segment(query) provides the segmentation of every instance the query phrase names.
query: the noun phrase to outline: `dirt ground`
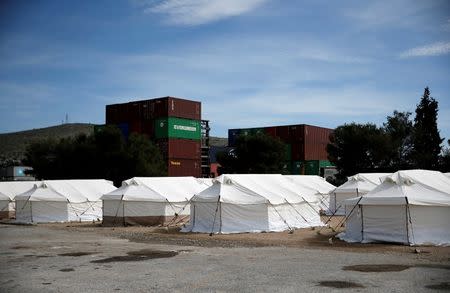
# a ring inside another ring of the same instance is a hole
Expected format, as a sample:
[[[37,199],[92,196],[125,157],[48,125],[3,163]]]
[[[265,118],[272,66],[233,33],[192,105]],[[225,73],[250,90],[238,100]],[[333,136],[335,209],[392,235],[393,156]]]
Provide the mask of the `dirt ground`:
[[[99,223],[60,223],[58,224],[18,225],[0,224],[0,292],[110,292],[114,291],[131,292],[377,292],[445,292],[450,290],[450,247],[414,247],[390,244],[349,244],[335,238],[336,231],[328,229],[300,229],[293,232],[212,235],[196,233],[181,233],[178,227],[104,227]],[[340,220],[335,218],[331,226],[335,227]]]
[[[318,249],[334,250],[339,251],[373,253],[397,253],[416,254],[420,258],[441,262],[450,261],[450,247],[422,246],[410,246],[398,244],[380,243],[363,244],[359,243],[348,243],[336,238],[337,233],[344,231],[344,227],[336,228],[342,221],[342,217],[333,217],[326,227],[321,228],[295,229],[292,234],[288,231],[281,232],[259,233],[219,234],[210,235],[206,233],[183,233],[180,226],[162,227],[129,226],[125,227],[103,227],[101,223],[40,224],[53,229],[61,229],[69,231],[87,231],[101,234],[105,236],[116,237],[139,243],[165,244],[169,245],[230,248],[235,247],[284,247]],[[322,219],[325,223],[329,218],[323,215]]]

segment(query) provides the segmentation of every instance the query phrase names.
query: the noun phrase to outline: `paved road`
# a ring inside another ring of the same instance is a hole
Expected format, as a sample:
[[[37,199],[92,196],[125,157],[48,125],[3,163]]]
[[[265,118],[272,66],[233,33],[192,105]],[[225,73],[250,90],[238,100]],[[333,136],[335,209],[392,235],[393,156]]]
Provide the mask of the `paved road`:
[[[126,240],[106,237],[92,232],[73,232],[41,226],[16,226],[0,224],[0,292],[167,292],[350,292],[436,292],[450,290],[450,260],[446,260],[442,263],[433,263],[413,253],[368,253],[313,249],[274,247],[250,248],[190,247],[157,244],[133,243]]]

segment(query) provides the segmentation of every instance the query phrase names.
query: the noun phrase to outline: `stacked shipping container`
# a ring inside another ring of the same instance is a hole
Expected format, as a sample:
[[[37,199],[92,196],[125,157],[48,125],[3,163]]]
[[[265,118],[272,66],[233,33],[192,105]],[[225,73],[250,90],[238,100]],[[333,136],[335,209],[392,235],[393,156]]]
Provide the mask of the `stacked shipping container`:
[[[270,136],[278,138],[286,144],[287,148],[284,165],[284,169],[285,173],[294,174],[320,175],[322,169],[334,166],[328,161],[326,147],[329,142],[329,137],[333,129],[326,128],[302,124],[299,125],[280,126],[260,128],[238,129],[229,129],[228,134],[228,142],[229,146],[234,146],[238,136],[251,134],[264,133]]]
[[[201,102],[193,101],[171,97],[164,97],[155,99],[129,102],[129,103],[106,105],[106,124],[113,124],[118,126],[126,138],[133,132],[147,135],[158,145],[167,164],[168,176],[190,176],[201,177],[201,131],[200,127],[201,113]]]

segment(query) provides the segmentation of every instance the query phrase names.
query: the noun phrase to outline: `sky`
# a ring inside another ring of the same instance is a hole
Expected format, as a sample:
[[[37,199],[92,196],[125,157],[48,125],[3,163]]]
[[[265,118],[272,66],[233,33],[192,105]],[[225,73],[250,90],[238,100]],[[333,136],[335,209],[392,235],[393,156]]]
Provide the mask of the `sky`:
[[[426,85],[439,103],[438,127],[442,137],[450,138],[450,2],[446,0],[335,1],[227,0],[150,0],[42,1],[2,0],[0,4],[0,133],[39,128],[61,124],[68,114],[68,122],[104,124],[105,120],[105,105],[141,99],[171,96],[202,101],[202,118],[210,120],[211,135],[227,137],[227,129],[296,124],[308,124],[332,128],[351,122],[382,124],[394,110],[414,112]]]

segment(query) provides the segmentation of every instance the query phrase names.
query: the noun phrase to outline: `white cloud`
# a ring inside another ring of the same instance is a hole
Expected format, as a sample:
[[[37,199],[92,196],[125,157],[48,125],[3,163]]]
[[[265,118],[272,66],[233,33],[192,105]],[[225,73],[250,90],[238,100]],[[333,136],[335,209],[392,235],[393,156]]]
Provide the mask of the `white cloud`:
[[[438,42],[432,44],[413,48],[403,52],[400,55],[401,58],[417,57],[426,56],[435,56],[444,55],[450,53],[450,42]]]
[[[248,12],[256,8],[267,0],[164,0],[157,4],[150,4],[145,8],[145,12],[150,13],[155,13],[167,15],[168,19],[165,21],[169,24],[178,25],[198,25],[207,23],[243,14]]]

